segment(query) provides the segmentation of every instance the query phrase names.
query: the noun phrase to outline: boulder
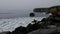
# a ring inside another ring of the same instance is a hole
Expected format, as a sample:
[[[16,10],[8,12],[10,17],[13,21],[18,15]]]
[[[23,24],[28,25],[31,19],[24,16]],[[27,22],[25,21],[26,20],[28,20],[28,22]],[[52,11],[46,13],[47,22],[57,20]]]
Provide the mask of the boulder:
[[[30,13],[30,17],[34,17],[36,15],[34,13]]]
[[[11,33],[14,34],[26,34],[27,32],[26,28],[22,26],[21,26],[17,28]]]

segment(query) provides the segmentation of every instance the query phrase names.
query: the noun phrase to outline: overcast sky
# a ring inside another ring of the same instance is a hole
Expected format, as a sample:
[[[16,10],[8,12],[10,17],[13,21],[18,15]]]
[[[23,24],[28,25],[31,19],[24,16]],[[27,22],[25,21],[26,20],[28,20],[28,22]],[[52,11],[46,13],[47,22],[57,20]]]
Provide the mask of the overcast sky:
[[[19,10],[28,9],[32,9],[30,8],[34,9],[32,8],[42,7],[46,7],[54,5],[60,5],[60,0],[0,0],[0,9],[4,9],[13,10]]]
[[[33,11],[34,8],[47,7],[53,6],[56,5],[60,5],[60,0],[0,0],[0,17],[4,17],[3,18],[7,17],[11,17],[15,16],[13,17],[20,16],[25,16],[29,15],[30,12]],[[11,14],[12,13],[14,14]]]

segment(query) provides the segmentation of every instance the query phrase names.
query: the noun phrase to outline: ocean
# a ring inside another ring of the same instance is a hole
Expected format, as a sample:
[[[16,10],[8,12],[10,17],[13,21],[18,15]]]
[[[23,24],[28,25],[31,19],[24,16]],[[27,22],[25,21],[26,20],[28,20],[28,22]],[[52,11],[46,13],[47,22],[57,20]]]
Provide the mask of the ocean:
[[[43,13],[35,13],[35,17],[30,17],[29,14],[31,12],[19,13],[20,12],[16,13],[17,12],[10,14],[12,13],[0,13],[0,32],[5,31],[9,31],[13,32],[11,31],[16,30],[14,29],[20,26],[24,26],[25,28],[29,23],[33,23],[31,22],[35,19],[39,21],[40,21],[44,18],[48,17],[50,15]]]
[[[31,22],[35,19],[39,21],[41,21],[42,18],[46,18],[44,17],[18,17],[20,18],[16,18],[4,19],[0,19],[0,32],[5,31],[12,31],[16,28],[20,26],[24,26],[25,28],[29,23],[33,23]]]

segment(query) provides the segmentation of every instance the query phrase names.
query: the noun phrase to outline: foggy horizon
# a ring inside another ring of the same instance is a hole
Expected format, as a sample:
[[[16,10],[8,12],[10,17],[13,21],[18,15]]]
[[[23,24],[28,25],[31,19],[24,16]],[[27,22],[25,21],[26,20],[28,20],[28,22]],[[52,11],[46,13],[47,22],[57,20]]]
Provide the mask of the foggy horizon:
[[[0,17],[4,17],[2,18],[9,17],[14,17],[19,16],[17,17],[22,16],[29,16],[29,13],[34,11],[32,10],[35,8],[40,8],[45,7],[43,8],[48,7],[59,5],[60,5],[60,0],[0,0]]]
[[[60,0],[0,0],[0,11],[1,9],[4,10],[31,10],[35,8],[46,7],[55,6],[56,5],[60,5]]]

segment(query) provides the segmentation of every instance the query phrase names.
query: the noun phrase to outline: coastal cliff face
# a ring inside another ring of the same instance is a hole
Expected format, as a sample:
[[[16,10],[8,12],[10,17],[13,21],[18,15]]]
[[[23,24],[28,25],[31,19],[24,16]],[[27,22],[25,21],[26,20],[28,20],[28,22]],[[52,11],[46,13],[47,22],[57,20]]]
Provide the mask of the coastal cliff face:
[[[60,13],[60,6],[51,6],[53,7],[43,8],[36,8],[32,11],[35,12],[41,12],[52,13],[53,14]]]
[[[48,11],[49,8],[36,8],[32,11],[37,12],[44,12]]]

